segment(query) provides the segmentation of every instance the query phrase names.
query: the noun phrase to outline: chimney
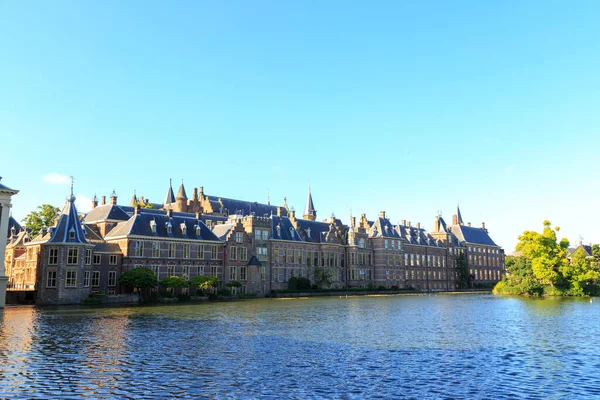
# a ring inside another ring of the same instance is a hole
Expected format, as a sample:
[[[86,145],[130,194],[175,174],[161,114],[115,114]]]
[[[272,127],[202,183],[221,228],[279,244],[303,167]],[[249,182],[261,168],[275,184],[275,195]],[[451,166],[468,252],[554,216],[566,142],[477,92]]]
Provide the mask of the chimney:
[[[199,190],[200,192],[200,196],[203,196],[204,194],[204,190],[203,186],[200,186]]]
[[[41,228],[41,232],[42,236],[46,235],[47,231],[47,228],[43,226]]]
[[[485,222],[482,222],[482,227],[485,231],[486,229]]]
[[[94,196],[92,202],[92,209],[96,208],[98,205],[98,201],[96,196]]]
[[[170,207],[168,210],[167,208],[167,215],[168,217],[172,217],[173,215],[173,211]]]
[[[417,229],[420,229],[421,227],[421,226],[420,222],[417,222]]]
[[[280,217],[282,216],[282,207],[278,206],[277,207],[277,216]]]
[[[196,211],[195,216],[196,214],[196,219],[199,220],[201,219],[201,213],[200,211]]]
[[[198,190],[197,188],[193,188],[193,195],[192,200],[194,201],[198,201]]]
[[[408,227],[411,227],[411,221],[408,221]]]
[[[293,209],[291,210],[290,211],[290,218],[291,220],[295,220],[295,210]]]
[[[138,202],[134,207],[134,215],[135,215],[139,214],[140,210],[140,206]]]
[[[356,225],[356,219],[355,217],[351,217],[351,224],[354,228]]]
[[[454,225],[458,225],[458,217],[456,214],[452,216],[452,224]]]
[[[335,222],[335,216],[336,215],[332,214],[329,219],[329,223],[334,224]]]
[[[406,220],[401,220],[401,224],[402,226],[406,226]]]
[[[380,217],[385,219],[386,217],[386,212],[384,211],[380,211]]]
[[[467,226],[470,227],[471,227],[471,222],[468,222]]]
[[[106,197],[104,194],[102,197],[102,203],[100,204],[105,205],[106,203]]]

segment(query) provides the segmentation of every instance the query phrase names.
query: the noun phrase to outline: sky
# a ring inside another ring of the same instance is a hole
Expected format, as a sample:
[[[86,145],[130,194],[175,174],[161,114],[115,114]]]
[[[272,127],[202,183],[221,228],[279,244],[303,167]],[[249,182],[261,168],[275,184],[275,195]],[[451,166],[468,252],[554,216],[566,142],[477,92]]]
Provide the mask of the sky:
[[[431,229],[438,212],[450,223],[459,203],[464,220],[478,226],[485,222],[492,238],[510,254],[523,230],[541,230],[543,221],[550,220],[569,241],[600,242],[597,211],[598,150],[600,143],[600,2],[594,1],[296,1],[54,1],[0,0],[0,174],[3,184],[20,191],[13,199],[13,215],[19,220],[43,202],[63,207],[72,175],[79,208],[85,212],[92,197],[117,193],[120,203],[128,204],[134,190],[152,201],[162,203],[172,177],[176,189],[182,179],[190,196],[193,187],[203,186],[206,194],[255,201],[282,204],[284,196],[299,213],[304,209],[309,181],[319,219],[335,215],[347,223],[350,215],[374,217],[384,209],[394,223],[404,219]]]

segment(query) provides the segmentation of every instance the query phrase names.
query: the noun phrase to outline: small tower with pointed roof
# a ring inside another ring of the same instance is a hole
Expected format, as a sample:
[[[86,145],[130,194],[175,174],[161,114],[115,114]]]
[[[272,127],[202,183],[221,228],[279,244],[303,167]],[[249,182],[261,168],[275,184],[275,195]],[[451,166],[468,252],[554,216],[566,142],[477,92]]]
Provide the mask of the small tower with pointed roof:
[[[129,205],[132,207],[134,207],[139,203],[136,193],[135,189]]]
[[[308,189],[308,193],[306,206],[304,212],[303,218],[307,220],[314,221],[316,221],[317,215],[317,213],[314,207],[314,205],[311,193],[311,188],[309,183]]]
[[[172,181],[170,178],[170,182],[168,190],[164,200],[163,207],[166,209],[175,202],[175,198],[172,187]]]
[[[187,206],[188,200],[184,186],[183,181],[183,179],[177,193],[175,201],[175,207],[174,211],[179,212],[187,212]]]

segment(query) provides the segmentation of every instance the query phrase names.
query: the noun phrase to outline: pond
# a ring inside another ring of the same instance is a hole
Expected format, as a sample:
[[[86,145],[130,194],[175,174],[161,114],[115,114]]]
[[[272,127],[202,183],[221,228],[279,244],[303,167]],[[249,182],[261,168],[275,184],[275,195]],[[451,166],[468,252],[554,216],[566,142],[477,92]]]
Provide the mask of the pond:
[[[84,396],[98,398],[199,398],[387,398],[396,397],[422,399],[573,398],[600,397],[600,332],[599,326],[600,305],[585,299],[528,299],[469,294],[451,295],[249,300],[236,302],[113,308],[66,307],[62,308],[10,307],[0,311],[0,398],[70,398]]]

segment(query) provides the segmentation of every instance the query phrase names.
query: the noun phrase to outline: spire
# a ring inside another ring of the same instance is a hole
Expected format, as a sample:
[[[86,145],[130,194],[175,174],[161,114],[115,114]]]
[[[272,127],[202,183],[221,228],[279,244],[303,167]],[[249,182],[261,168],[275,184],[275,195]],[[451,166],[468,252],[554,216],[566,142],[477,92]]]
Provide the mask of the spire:
[[[138,199],[136,195],[136,191],[134,188],[134,193],[131,199],[130,204],[131,207],[135,207],[137,205],[138,201]]]
[[[86,239],[82,223],[80,222],[78,213],[75,204],[75,196],[71,194],[61,213],[58,217],[58,221],[52,231],[52,235],[48,242],[49,243],[71,243],[86,244],[88,243]]]
[[[173,193],[172,186],[172,181],[170,178],[170,182],[168,191],[165,198],[164,203],[165,207],[167,205],[175,202],[175,197]]]
[[[309,182],[308,191],[307,201],[306,205],[303,218],[306,219],[310,220],[315,221],[317,216],[312,197],[310,184]]]
[[[187,199],[187,197],[184,186],[183,181],[183,179],[180,186],[176,197],[177,199],[181,198],[183,199]]]
[[[461,214],[460,209],[458,203],[457,205],[457,221],[459,225],[464,225],[464,223]]]

